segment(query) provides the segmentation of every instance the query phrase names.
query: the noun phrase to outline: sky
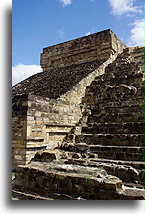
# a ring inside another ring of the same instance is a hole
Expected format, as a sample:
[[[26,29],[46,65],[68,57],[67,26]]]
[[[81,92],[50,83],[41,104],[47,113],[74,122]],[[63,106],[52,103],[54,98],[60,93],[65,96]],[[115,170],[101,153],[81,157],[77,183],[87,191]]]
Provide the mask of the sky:
[[[43,48],[66,41],[74,39],[97,32],[107,29],[112,29],[114,33],[118,36],[123,43],[128,46],[132,46],[143,45],[143,33],[144,29],[143,22],[144,17],[143,16],[144,0],[13,0],[12,3],[12,86],[17,83],[34,74],[42,71],[40,64],[40,54],[43,50]]]

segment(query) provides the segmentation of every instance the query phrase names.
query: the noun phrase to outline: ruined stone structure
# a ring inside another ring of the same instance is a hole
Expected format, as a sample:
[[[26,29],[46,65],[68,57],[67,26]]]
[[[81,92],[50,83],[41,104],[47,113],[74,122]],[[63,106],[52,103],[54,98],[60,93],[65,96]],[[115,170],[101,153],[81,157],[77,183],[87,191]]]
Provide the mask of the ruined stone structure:
[[[41,56],[41,64],[43,72],[32,76],[13,87],[13,140],[12,144],[13,158],[13,169],[17,170],[15,179],[13,185],[15,189],[14,194],[23,196],[24,199],[34,198],[46,200],[50,197],[56,199],[143,199],[143,101],[143,47],[128,48],[121,42],[111,30],[104,31],[43,49]],[[27,195],[25,191],[31,194]]]

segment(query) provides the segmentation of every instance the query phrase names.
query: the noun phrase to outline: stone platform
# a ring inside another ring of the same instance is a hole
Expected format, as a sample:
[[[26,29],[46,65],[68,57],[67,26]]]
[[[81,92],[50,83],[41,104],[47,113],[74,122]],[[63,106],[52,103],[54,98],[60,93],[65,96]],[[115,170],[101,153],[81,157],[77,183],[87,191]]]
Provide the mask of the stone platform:
[[[95,167],[90,167],[80,166],[73,164],[62,164],[54,162],[49,163],[43,162],[31,162],[28,166],[20,167],[16,175],[16,180],[14,180],[14,184],[15,189],[19,190],[19,191],[41,195],[41,196],[46,198],[50,196],[50,193],[55,195],[56,194],[60,194],[59,200],[65,196],[65,199],[70,200],[74,199],[97,200],[136,200],[143,199],[144,190],[134,187],[128,187],[124,185],[120,179],[115,176],[108,175],[106,171],[101,166]]]

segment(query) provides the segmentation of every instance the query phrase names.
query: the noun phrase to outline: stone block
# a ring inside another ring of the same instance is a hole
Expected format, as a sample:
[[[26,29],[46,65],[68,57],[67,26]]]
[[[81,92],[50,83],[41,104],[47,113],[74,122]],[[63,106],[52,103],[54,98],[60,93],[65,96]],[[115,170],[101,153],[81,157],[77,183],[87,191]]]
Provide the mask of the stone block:
[[[122,181],[116,177],[111,176],[107,176],[104,180],[103,183],[104,181],[104,187],[109,190],[116,191],[122,188]]]

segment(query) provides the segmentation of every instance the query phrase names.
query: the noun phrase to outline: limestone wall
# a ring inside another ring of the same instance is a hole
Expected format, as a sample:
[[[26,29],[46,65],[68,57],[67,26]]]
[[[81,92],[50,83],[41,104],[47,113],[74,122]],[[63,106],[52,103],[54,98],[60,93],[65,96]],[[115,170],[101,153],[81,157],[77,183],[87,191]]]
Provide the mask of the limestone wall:
[[[115,53],[121,50],[125,47],[122,43],[114,34],[111,30],[106,30],[101,32],[93,34],[73,40],[56,45],[49,47],[43,49],[43,53],[41,54],[41,58],[40,63],[43,69],[43,71],[46,71],[51,69],[65,67],[69,65],[76,64],[84,62],[88,62],[99,58],[101,59],[105,59],[105,60]]]
[[[29,95],[28,105],[27,120],[27,160],[30,161],[31,159],[38,150],[42,150],[46,148],[53,149],[60,146],[63,139],[66,135],[73,127],[77,121],[80,114],[80,109],[75,104],[71,106],[67,103],[63,102],[59,99],[60,100],[53,100],[51,99],[33,95]]]
[[[28,96],[17,96],[13,99],[12,110],[12,164],[13,168],[14,168],[19,165],[27,163],[26,162],[26,142],[27,124],[27,110],[28,104],[27,99],[28,101]]]

